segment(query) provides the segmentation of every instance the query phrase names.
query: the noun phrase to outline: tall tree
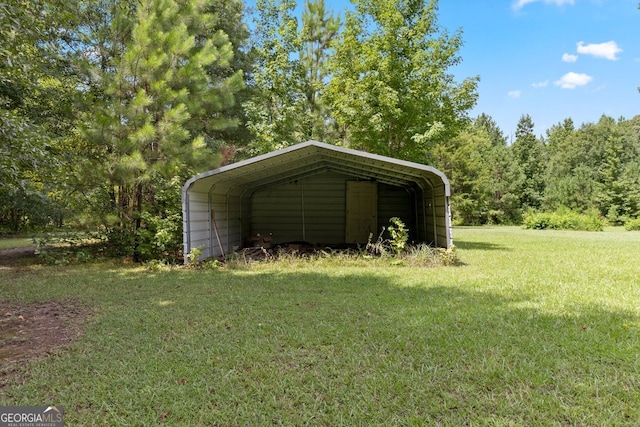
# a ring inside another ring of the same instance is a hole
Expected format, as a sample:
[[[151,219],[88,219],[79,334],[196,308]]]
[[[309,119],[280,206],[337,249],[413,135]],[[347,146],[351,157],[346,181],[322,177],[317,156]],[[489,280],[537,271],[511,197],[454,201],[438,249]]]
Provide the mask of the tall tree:
[[[473,122],[473,126],[476,128],[484,129],[488,136],[490,141],[493,146],[507,146],[507,138],[492,117],[482,112]]]
[[[490,196],[489,209],[487,215],[487,221],[493,223],[507,223],[511,224],[518,223],[521,217],[521,211],[518,191],[524,178],[521,168],[514,162],[512,150],[507,146],[507,138],[494,120],[486,114],[481,114],[473,123],[473,127],[477,131],[484,131],[492,144],[490,150],[484,157],[484,167],[489,170],[489,188]]]
[[[247,126],[254,138],[248,146],[248,155],[254,155],[271,151],[302,141],[308,132],[309,124],[303,87],[304,73],[299,59],[294,56],[300,52],[302,44],[298,28],[298,22],[294,14],[295,2],[291,0],[257,0],[251,47],[251,56],[254,61],[253,70],[248,79],[248,84],[253,96],[243,104],[247,120]]]
[[[598,170],[600,178],[597,186],[598,194],[596,198],[596,205],[609,222],[616,225],[621,225],[629,219],[637,217],[640,212],[640,153],[639,134],[637,129],[631,122],[621,119],[617,122],[611,118],[603,116],[596,126],[605,127],[607,134],[603,141],[604,147],[604,159],[600,164]]]
[[[104,178],[117,210],[120,230],[126,234],[135,237],[135,257],[141,257],[140,236],[146,226],[143,214],[167,215],[154,201],[154,196],[162,185],[177,185],[170,180],[175,176],[182,177],[206,167],[211,167],[213,152],[211,148],[211,133],[226,128],[232,124],[219,112],[234,103],[234,95],[242,86],[242,73],[238,72],[213,80],[211,67],[228,68],[233,55],[232,47],[223,31],[216,29],[217,17],[204,11],[205,2],[194,0],[179,2],[172,0],[144,0],[137,5],[130,34],[123,53],[103,70],[104,94],[105,100],[103,109],[95,114],[96,120],[89,132],[106,166]],[[116,10],[112,24],[116,27],[130,18],[130,10]]]
[[[435,165],[445,172],[451,183],[452,191],[452,207],[455,220],[460,223],[467,224],[502,223],[517,223],[520,216],[520,210],[518,194],[519,184],[522,180],[520,170],[513,161],[511,153],[506,144],[506,138],[491,117],[484,114],[474,120],[472,125],[450,140],[439,143],[434,150]]]
[[[241,70],[244,78],[250,74],[252,66],[251,57],[248,52],[250,32],[246,20],[246,12],[243,0],[208,0],[203,10],[207,13],[215,15],[217,24],[208,31],[215,31],[221,30],[226,34],[233,50],[233,55],[228,67],[221,67],[216,64],[209,66],[207,70],[213,82],[228,77]],[[250,98],[252,92],[246,86],[235,92],[236,102],[220,109],[219,117],[224,117],[235,125],[210,132],[212,147],[220,150],[223,157],[222,162],[231,161],[238,146],[245,146],[249,143],[251,135],[246,126],[246,119],[242,103]],[[205,32],[198,37],[207,38],[211,36]]]
[[[453,217],[455,221],[462,224],[482,224],[487,222],[491,201],[490,170],[487,166],[486,160],[491,151],[491,142],[487,133],[483,130],[469,126],[466,130],[447,141],[437,145],[434,150],[433,154],[436,166],[446,174],[451,184]]]
[[[310,125],[308,131],[307,138],[330,142],[335,138],[332,131],[332,120],[323,98],[325,88],[329,79],[328,61],[333,52],[332,46],[339,34],[341,23],[340,18],[326,9],[324,0],[306,1],[302,17],[302,48],[300,54],[300,59],[304,74],[304,88]]]
[[[478,78],[468,78],[459,84],[447,70],[461,61],[458,52],[462,44],[461,31],[450,35],[437,24],[437,1],[413,0],[354,0],[355,11],[347,12],[345,28],[331,63],[332,76],[327,95],[333,114],[341,129],[344,142],[356,148],[416,161],[429,161],[435,143],[451,138],[459,132],[467,122],[467,113],[476,103]]]
[[[70,131],[73,113],[71,109],[72,94],[76,85],[67,66],[62,60],[59,43],[61,34],[66,32],[66,10],[64,4],[36,0],[31,2],[3,2],[0,6],[0,98],[0,227],[7,226],[15,231],[24,226],[45,225],[60,216],[60,205],[53,194],[54,172],[60,164],[59,143]]]
[[[524,177],[520,193],[520,200],[522,207],[537,209],[541,207],[544,194],[545,184],[544,178],[546,161],[546,154],[545,147],[542,141],[537,138],[534,133],[534,123],[529,115],[523,115],[519,120],[516,131],[516,139],[511,148],[513,152],[516,162],[522,170]]]
[[[546,140],[549,153],[549,158],[545,177],[546,185],[544,203],[544,208],[552,210],[564,207],[583,212],[593,207],[593,197],[595,189],[594,185],[596,181],[597,170],[593,168],[593,163],[587,158],[584,142],[575,128],[572,120],[568,118],[546,130]]]

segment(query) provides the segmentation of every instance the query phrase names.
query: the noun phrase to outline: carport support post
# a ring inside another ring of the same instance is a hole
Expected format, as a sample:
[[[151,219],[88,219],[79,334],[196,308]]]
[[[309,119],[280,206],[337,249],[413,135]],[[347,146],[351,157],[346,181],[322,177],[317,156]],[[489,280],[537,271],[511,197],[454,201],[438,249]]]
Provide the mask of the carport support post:
[[[218,244],[222,253],[223,258],[225,256],[225,252],[222,243],[221,245],[221,240],[219,234],[218,229],[215,218],[215,211],[212,207],[211,210],[211,219],[214,230]]]
[[[301,198],[302,228],[302,240],[306,242],[306,233],[305,214],[304,193],[304,180],[300,178],[301,194]]]
[[[436,212],[436,205],[435,196],[433,188],[432,189],[432,216],[434,231],[434,244],[437,248],[438,246],[438,230]]]

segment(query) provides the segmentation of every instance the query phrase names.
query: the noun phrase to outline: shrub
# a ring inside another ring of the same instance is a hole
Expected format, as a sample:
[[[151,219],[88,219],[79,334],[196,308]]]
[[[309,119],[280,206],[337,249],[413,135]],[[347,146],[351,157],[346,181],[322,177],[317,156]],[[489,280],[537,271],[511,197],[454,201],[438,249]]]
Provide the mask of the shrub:
[[[628,231],[640,231],[640,218],[636,218],[625,223],[624,228]]]
[[[523,219],[523,227],[526,229],[537,229],[572,230],[595,231],[602,231],[604,228],[604,223],[599,217],[594,214],[581,214],[568,210],[560,210],[552,213],[548,212],[530,212],[526,213]]]
[[[95,233],[91,233],[74,231],[68,231],[56,233],[48,233],[33,238],[36,248],[35,253],[44,263],[54,265],[61,265],[87,263],[100,259],[104,254],[104,241],[101,236]]]
[[[387,228],[391,236],[389,242],[392,248],[396,254],[400,254],[405,250],[407,243],[409,234],[407,228],[400,218],[396,217],[392,217],[390,220],[390,226]]]

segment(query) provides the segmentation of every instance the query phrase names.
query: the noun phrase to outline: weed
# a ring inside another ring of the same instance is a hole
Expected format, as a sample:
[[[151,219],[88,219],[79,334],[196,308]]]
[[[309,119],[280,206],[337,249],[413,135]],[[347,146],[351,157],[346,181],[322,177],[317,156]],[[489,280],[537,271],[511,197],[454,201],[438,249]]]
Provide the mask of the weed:
[[[406,248],[409,236],[409,230],[401,220],[400,218],[396,217],[392,217],[390,220],[390,224],[388,228],[390,235],[389,243],[396,254],[398,255],[403,252]]]

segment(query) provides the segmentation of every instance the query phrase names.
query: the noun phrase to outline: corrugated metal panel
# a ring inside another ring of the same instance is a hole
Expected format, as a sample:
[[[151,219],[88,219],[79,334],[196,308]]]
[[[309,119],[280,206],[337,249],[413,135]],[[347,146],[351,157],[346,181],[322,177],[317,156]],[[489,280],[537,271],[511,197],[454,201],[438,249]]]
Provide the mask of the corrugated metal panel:
[[[238,196],[229,196],[227,199],[227,212],[228,210],[227,222],[225,226],[228,230],[226,241],[225,243],[227,251],[232,251],[242,247],[243,237],[242,233],[243,229],[242,204],[242,199]]]
[[[208,194],[199,192],[189,192],[187,200],[183,192],[183,237],[185,258],[192,248],[196,248],[203,247],[203,256],[209,256],[210,252],[208,237],[209,231],[209,217]]]
[[[253,193],[251,214],[252,222],[252,234],[260,233],[264,235],[272,234],[274,244],[295,241],[307,241],[317,243],[341,243],[344,238],[345,204],[344,200],[346,176],[339,174],[329,172],[293,182],[272,187]]]
[[[322,175],[304,180],[305,234],[306,241],[321,243],[341,242],[345,235],[345,194],[346,180],[351,178],[334,172],[329,172]]]

